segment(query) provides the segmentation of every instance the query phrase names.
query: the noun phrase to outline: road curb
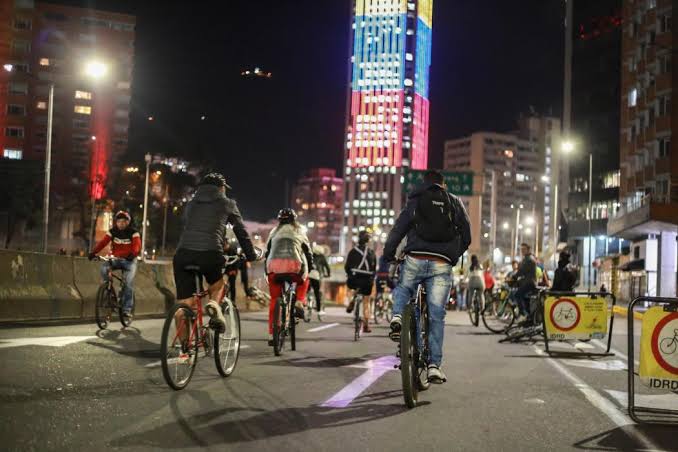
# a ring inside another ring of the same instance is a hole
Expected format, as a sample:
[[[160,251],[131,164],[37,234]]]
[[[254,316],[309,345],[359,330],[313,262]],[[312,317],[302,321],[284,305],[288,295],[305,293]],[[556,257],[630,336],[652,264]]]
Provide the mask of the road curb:
[[[626,317],[628,317],[628,308],[619,306],[614,306],[613,309],[614,313],[622,315]],[[635,311],[633,313],[634,318],[638,320],[642,320],[643,318],[643,313]]]

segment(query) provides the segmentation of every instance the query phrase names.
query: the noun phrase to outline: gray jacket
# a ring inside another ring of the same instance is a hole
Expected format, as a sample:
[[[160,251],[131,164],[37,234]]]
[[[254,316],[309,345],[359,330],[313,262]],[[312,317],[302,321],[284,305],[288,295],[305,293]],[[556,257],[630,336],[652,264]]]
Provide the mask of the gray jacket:
[[[267,241],[266,260],[267,270],[269,267],[270,262],[274,259],[293,260],[301,263],[301,273],[305,279],[309,272],[314,269],[313,260],[309,240],[306,235],[299,229],[290,224],[283,224],[275,227],[271,232]]]
[[[223,253],[224,249],[226,230],[228,224],[232,225],[234,233],[248,260],[252,261],[256,259],[253,245],[243,223],[242,217],[235,201],[226,197],[216,186],[208,185],[200,185],[193,199],[186,206],[184,217],[185,221],[184,228],[179,241],[178,248],[197,251],[217,251]]]

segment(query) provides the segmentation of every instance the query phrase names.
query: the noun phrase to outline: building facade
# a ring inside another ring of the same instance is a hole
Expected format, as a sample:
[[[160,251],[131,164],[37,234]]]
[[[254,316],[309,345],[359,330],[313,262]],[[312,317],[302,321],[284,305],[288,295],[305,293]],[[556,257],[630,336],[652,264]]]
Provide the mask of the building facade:
[[[353,6],[350,98],[346,128],[344,171],[345,184],[344,219],[341,248],[343,253],[361,229],[370,228],[383,242],[402,203],[401,181],[403,168],[423,169],[427,167],[429,104],[428,94],[431,57],[432,13],[432,0],[353,0]]]
[[[0,146],[3,158],[34,160],[45,160],[49,84],[54,84],[52,150],[52,206],[63,221],[80,223],[80,214],[68,216],[74,208],[91,198],[103,199],[107,184],[119,169],[120,156],[127,151],[134,50],[135,18],[131,16],[24,0],[0,0],[0,61],[12,71],[3,70],[0,76],[0,103],[2,107],[0,114]],[[86,66],[96,61],[102,69],[101,77],[94,79],[85,73]],[[56,226],[49,232],[83,230],[82,224],[72,224],[62,228]],[[73,237],[58,237],[67,240]]]
[[[445,141],[444,169],[448,171],[472,171],[474,175],[474,195],[462,198],[466,204],[471,222],[472,242],[469,253],[492,259],[497,264],[509,262],[511,258],[518,255],[518,245],[522,242],[530,243],[539,255],[549,254],[553,248],[554,215],[557,208],[555,200],[555,184],[561,169],[553,157],[552,144],[560,141],[560,122],[557,118],[532,116],[519,119],[519,130],[513,133],[479,132],[463,138]]]
[[[332,252],[338,252],[342,228],[341,219],[343,200],[343,179],[337,176],[336,170],[327,168],[316,168],[310,170],[298,180],[293,188],[292,195],[293,206],[298,214],[298,221],[307,228],[307,234],[310,241],[329,246]]]
[[[676,234],[678,230],[678,152],[674,150],[673,130],[678,130],[678,109],[672,107],[678,100],[673,85],[674,68],[678,63],[674,46],[675,37],[672,28],[673,0],[638,1],[624,0],[621,60],[621,117],[619,158],[621,174],[619,192],[620,207],[617,215],[608,222],[608,233],[631,241],[630,252],[632,260],[627,265],[629,271],[635,271],[642,284],[638,293],[672,297],[676,295]]]

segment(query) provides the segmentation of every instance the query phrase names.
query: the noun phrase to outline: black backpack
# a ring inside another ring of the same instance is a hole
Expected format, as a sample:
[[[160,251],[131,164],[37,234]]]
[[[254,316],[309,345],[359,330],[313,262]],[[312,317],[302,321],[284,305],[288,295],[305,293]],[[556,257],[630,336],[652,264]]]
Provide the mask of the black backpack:
[[[455,214],[451,200],[448,194],[445,190],[438,187],[431,187],[423,192],[419,197],[414,218],[414,226],[417,235],[424,240],[430,242],[449,242],[454,240],[458,235],[458,231],[454,222]]]

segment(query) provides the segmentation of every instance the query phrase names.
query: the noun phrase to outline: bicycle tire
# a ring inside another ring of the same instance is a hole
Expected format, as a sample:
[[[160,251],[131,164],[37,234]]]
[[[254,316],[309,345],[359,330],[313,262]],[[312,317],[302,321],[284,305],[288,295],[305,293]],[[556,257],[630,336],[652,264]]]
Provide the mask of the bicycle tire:
[[[180,303],[173,306],[169,311],[164,322],[161,341],[161,364],[163,376],[168,385],[175,390],[182,390],[187,386],[193,375],[198,360],[199,342],[200,340],[193,310],[186,303]],[[193,343],[179,344],[178,349],[175,341],[177,336],[174,336],[171,345],[168,337],[177,331],[172,329],[176,321],[176,316],[179,311],[183,311],[183,315],[182,326],[188,330],[188,340],[194,334]],[[185,363],[184,371],[180,380],[178,376],[179,364]],[[172,376],[172,370],[169,366],[174,366],[175,376]],[[170,357],[170,353],[179,355]]]
[[[226,320],[226,324],[229,325],[231,316],[233,317],[234,330],[229,332],[227,327],[221,332],[214,331],[214,338],[213,342],[215,363],[218,373],[223,377],[229,377],[234,371],[238,361],[241,341],[241,328],[239,311],[234,302],[232,305],[232,310],[228,303],[224,302],[222,305],[222,311]],[[232,359],[232,363],[229,363],[229,352],[233,351]],[[223,351],[227,352],[224,358]],[[222,346],[222,339],[225,341]],[[232,339],[234,342],[227,342]],[[223,350],[227,346],[228,350]],[[227,334],[231,337],[226,338]]]
[[[123,314],[123,308],[122,304],[118,304],[118,311],[119,319],[123,327],[127,327],[131,326],[135,312],[136,303],[135,296],[133,293],[133,298],[132,302],[133,302],[131,313],[132,317],[130,318],[126,318]]]
[[[106,330],[109,324],[112,312],[110,308],[110,292],[108,288],[106,283],[100,285],[97,291],[95,307],[95,319],[98,326],[101,330]]]
[[[507,302],[502,306],[500,301],[496,299],[492,299],[489,303],[487,303],[481,314],[481,317],[484,325],[491,333],[500,334],[506,332],[513,324],[515,320],[515,313],[512,305]],[[492,316],[496,319],[497,324],[492,323]]]
[[[471,299],[469,304],[468,302],[467,310],[471,324],[476,328],[479,324],[479,304],[476,297],[478,290],[473,290],[471,294]]]
[[[314,303],[314,296],[309,293],[307,296],[306,306],[305,304],[304,309],[304,322],[307,323],[311,322],[312,318],[313,309]]]
[[[390,323],[393,317],[393,309],[392,302],[389,298],[386,302],[385,317],[387,323]]]
[[[373,318],[376,326],[377,325],[378,325],[383,317],[384,317],[383,305],[384,301],[382,297],[378,297],[374,300],[373,309]],[[381,307],[379,301],[381,301]]]
[[[427,370],[427,365],[426,360],[422,358],[421,353],[423,352],[417,349],[416,358],[417,367],[416,382],[419,391],[425,391],[429,389],[431,384],[428,379]],[[428,310],[426,310],[426,315],[420,315],[420,329],[425,346],[425,349],[428,350]]]
[[[290,348],[292,351],[296,351],[296,327],[298,319],[295,315],[291,315],[289,319],[289,326],[290,344]],[[295,312],[294,306],[294,302],[289,305]]]
[[[412,305],[407,305],[403,313],[401,334],[400,339],[400,354],[401,362],[400,366],[403,389],[403,395],[406,406],[411,409],[417,406],[418,400],[418,386],[415,380],[419,374],[418,373],[416,358],[417,352],[414,314]]]
[[[273,339],[274,355],[279,356],[283,353],[284,349],[285,331],[284,326],[285,318],[284,316],[283,299],[279,297],[276,301],[276,306],[274,310],[273,327]]]

